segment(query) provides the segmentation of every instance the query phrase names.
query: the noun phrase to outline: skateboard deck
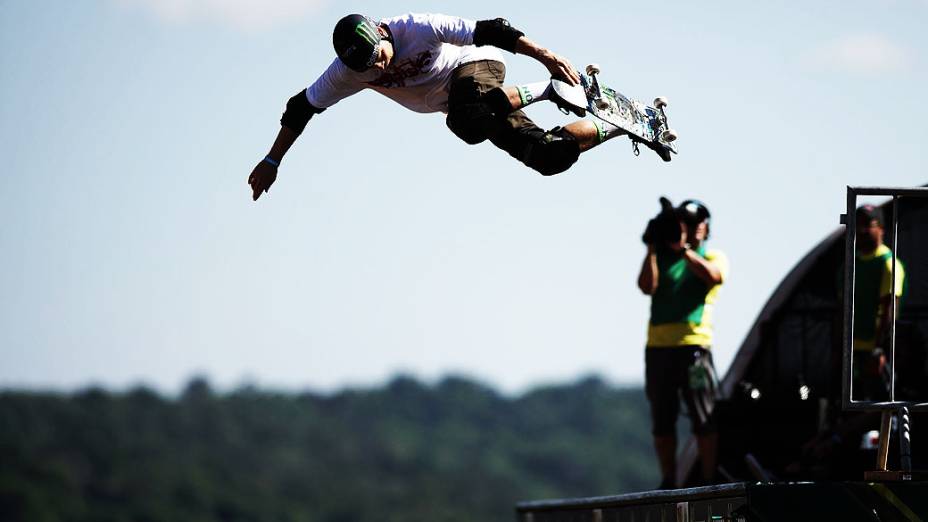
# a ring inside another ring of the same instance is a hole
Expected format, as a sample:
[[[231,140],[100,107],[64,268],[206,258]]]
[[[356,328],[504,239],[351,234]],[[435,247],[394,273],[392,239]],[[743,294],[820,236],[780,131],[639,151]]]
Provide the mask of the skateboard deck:
[[[586,74],[580,74],[582,85],[573,87],[562,84],[554,86],[559,95],[581,116],[588,112],[597,118],[624,130],[632,141],[636,156],[638,152],[638,143],[645,143],[648,147],[654,149],[666,161],[670,161],[670,152],[677,154],[675,143],[676,133],[669,127],[665,108],[668,102],[663,98],[656,98],[653,107],[636,100],[631,100],[615,90],[598,81],[599,68],[593,64],[586,67]]]

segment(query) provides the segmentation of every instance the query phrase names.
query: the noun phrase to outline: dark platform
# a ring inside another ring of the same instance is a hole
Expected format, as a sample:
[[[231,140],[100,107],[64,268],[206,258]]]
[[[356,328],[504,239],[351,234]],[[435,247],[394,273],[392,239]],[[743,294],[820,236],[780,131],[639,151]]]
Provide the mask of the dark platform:
[[[839,482],[739,483],[705,487],[587,498],[523,502],[516,505],[517,521],[522,522],[680,522],[723,521],[727,522],[782,521],[897,521],[928,520],[928,481],[900,481],[896,482]]]

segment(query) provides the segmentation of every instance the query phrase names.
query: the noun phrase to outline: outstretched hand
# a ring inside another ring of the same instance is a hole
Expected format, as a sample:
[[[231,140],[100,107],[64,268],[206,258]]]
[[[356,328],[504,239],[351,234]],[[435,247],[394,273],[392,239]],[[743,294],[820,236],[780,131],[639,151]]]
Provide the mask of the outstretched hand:
[[[277,167],[263,160],[257,164],[248,178],[248,182],[253,192],[253,201],[255,201],[260,197],[262,193],[266,193],[275,181],[277,176]]]

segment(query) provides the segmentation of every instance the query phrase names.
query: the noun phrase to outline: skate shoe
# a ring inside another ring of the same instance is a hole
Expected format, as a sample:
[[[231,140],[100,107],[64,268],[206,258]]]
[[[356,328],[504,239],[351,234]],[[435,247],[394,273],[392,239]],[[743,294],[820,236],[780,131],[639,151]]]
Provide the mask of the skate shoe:
[[[570,112],[580,117],[584,117],[586,113],[587,100],[583,87],[579,85],[572,86],[560,80],[552,79],[549,88],[549,100],[557,105],[560,110],[566,113]]]

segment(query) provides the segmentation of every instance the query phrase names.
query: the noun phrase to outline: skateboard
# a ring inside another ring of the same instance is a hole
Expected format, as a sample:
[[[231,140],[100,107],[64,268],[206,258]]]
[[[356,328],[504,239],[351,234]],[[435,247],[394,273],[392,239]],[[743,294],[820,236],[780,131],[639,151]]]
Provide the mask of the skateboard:
[[[585,68],[586,74],[581,74],[581,86],[571,86],[556,80],[552,82],[558,96],[568,105],[567,109],[582,117],[588,112],[597,118],[622,129],[627,133],[632,142],[635,155],[639,154],[638,144],[642,143],[651,148],[665,161],[670,161],[670,153],[677,153],[675,142],[678,136],[669,126],[665,109],[669,103],[665,97],[659,97],[654,100],[654,106],[648,106],[639,101],[630,99],[599,81],[600,67],[594,63]]]

